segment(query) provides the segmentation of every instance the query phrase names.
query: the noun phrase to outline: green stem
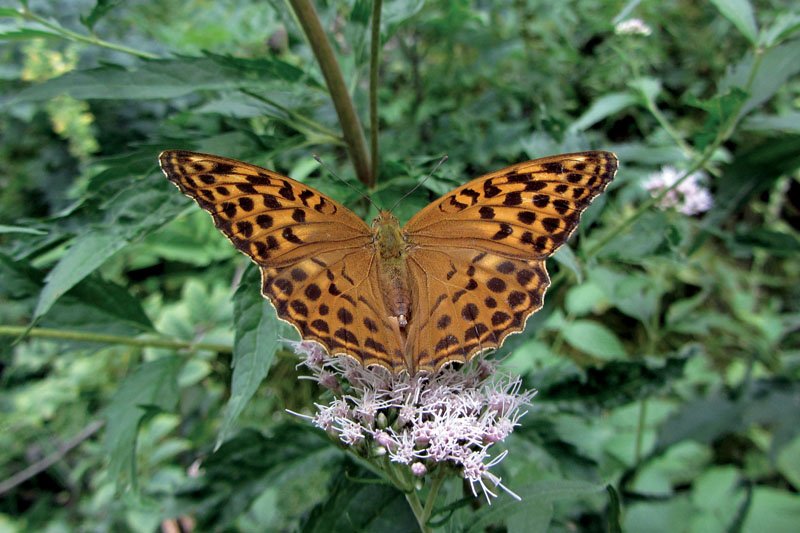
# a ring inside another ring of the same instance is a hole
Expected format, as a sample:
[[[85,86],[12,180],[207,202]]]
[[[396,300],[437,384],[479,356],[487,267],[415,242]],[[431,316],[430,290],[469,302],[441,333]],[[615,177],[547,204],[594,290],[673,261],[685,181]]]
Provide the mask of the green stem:
[[[241,92],[266,104],[286,114],[289,118],[306,126],[311,129],[330,137],[339,145],[343,142],[341,137],[334,131],[322,125],[279,104],[268,98],[247,89],[240,89]],[[296,124],[291,125],[296,129],[302,129]]]
[[[445,477],[440,467],[439,470],[435,475],[430,488],[423,512],[424,523],[427,523],[430,518],[439,491],[444,481]]]
[[[99,46],[145,59],[159,59],[159,56],[124,46],[108,42],[93,36],[89,36],[80,34],[53,23],[29,10],[26,6],[19,11],[23,17],[27,19],[38,23],[56,32],[66,39],[87,44]]]
[[[637,425],[637,430],[634,457],[634,464],[636,464],[640,461],[646,422],[647,398],[641,398],[639,401],[639,415]]]
[[[381,18],[382,0],[373,0],[371,40],[370,67],[369,103],[370,119],[370,135],[371,175],[373,183],[377,183],[379,172],[379,128],[378,105],[378,92],[379,66],[381,47],[381,37],[380,26]]]
[[[426,524],[427,518],[424,510],[419,498],[416,490],[413,490],[405,494],[407,502],[408,502],[418,522],[420,529],[423,533],[427,533],[432,531],[430,527]]]
[[[356,113],[330,42],[323,29],[315,9],[309,0],[289,0],[295,14],[308,40],[322,71],[342,128],[344,138],[349,156],[352,162],[359,181],[370,187],[374,185],[373,178],[370,173],[370,164],[364,134],[358,117]]]
[[[656,196],[643,203],[633,214],[616,226],[585,252],[587,257],[592,257],[617,236],[631,226],[652,207],[662,200],[668,193],[677,187],[697,170],[704,168],[715,152],[733,133],[737,124],[741,118],[740,111],[731,114],[729,120],[718,133],[714,140],[676,182],[663,190]],[[756,50],[754,59],[745,89],[749,93],[763,57],[763,51]],[[743,106],[745,102],[739,103],[739,110]]]
[[[159,339],[144,339],[134,338],[117,335],[103,334],[45,328],[33,328],[28,332],[27,336],[38,338],[68,340],[87,342],[93,342],[109,344],[119,344],[131,346],[176,349],[188,349],[194,351],[202,350],[231,353],[233,348],[229,345],[198,343]],[[28,328],[20,326],[0,326],[0,336],[11,336],[16,337],[25,333]]]

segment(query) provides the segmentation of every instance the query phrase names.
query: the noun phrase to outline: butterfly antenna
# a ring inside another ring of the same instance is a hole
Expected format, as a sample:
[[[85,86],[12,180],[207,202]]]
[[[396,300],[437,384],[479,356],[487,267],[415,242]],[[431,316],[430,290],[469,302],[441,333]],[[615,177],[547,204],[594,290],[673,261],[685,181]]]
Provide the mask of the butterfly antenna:
[[[338,179],[347,186],[354,190],[363,197],[371,204],[380,212],[382,210],[375,203],[371,198],[358,189],[348,182],[344,180],[340,177],[329,167],[321,160],[322,159],[315,154],[312,157],[318,162],[332,175]]]
[[[395,203],[388,212],[392,212],[395,207],[403,200],[407,197],[414,192],[425,183],[448,158],[446,154],[438,163],[425,179],[424,179],[418,184],[399,199]]]

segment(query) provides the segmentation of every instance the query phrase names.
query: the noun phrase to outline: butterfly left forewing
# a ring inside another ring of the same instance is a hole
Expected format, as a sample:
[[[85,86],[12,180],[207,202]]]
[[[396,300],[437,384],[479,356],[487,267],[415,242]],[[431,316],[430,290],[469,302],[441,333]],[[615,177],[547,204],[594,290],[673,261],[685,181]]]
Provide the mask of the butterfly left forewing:
[[[171,150],[162,153],[158,159],[167,178],[212,215],[215,225],[235,246],[259,265],[262,273],[262,292],[274,305],[280,318],[294,325],[304,339],[318,341],[331,355],[346,354],[366,365],[380,365],[393,370],[401,347],[380,295],[370,229],[359,217],[337,202],[312,188],[275,172],[239,161],[202,153]]]

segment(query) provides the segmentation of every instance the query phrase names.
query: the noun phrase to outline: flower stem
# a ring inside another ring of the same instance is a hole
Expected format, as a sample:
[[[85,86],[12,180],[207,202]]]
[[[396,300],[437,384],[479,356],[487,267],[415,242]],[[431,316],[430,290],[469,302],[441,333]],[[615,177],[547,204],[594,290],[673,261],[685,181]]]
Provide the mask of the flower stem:
[[[144,59],[159,59],[159,56],[146,52],[108,42],[101,39],[93,35],[88,36],[72,31],[57,24],[51,22],[45,18],[35,14],[25,6],[20,12],[23,17],[27,19],[38,23],[57,33],[68,40],[99,46],[138,57]]]
[[[104,334],[46,328],[32,328],[26,336],[37,338],[69,340],[110,344],[119,344],[131,346],[176,349],[189,349],[193,351],[206,350],[210,351],[231,353],[233,348],[229,345],[197,343],[162,339],[146,339],[134,338],[118,335]],[[0,326],[0,336],[18,336],[26,333],[27,328],[20,326]]]
[[[378,105],[378,88],[380,53],[381,51],[381,37],[380,26],[381,18],[382,0],[373,0],[371,38],[370,69],[369,103],[370,119],[370,136],[371,176],[373,183],[377,183],[379,170],[379,128]]]
[[[426,524],[430,518],[438,493],[444,481],[445,477],[441,468],[436,472],[431,485],[423,511],[423,516]]]
[[[290,3],[316,57],[328,88],[341,125],[348,153],[359,181],[370,187],[374,185],[373,177],[370,172],[370,164],[363,130],[349,94],[330,42],[323,29],[317,13],[310,0],[289,0]]]
[[[405,494],[406,498],[418,522],[421,531],[425,533],[432,531],[430,527],[427,524],[427,517],[419,498],[416,490],[413,490]]]

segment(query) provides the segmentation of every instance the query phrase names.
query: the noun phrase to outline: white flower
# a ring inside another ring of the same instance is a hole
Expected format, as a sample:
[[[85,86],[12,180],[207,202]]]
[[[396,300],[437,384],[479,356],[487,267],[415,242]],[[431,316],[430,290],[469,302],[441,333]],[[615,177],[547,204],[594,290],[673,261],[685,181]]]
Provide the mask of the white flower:
[[[496,363],[480,358],[459,371],[449,366],[434,374],[425,373],[409,376],[405,373],[395,375],[380,367],[367,369],[350,358],[342,357],[310,362],[305,346],[295,350],[307,355],[305,365],[312,373],[314,378],[336,395],[329,405],[316,404],[317,414],[311,418],[314,424],[348,445],[355,446],[354,453],[387,455],[390,461],[409,466],[412,475],[423,477],[438,463],[448,463],[460,468],[461,475],[473,485],[479,484],[487,499],[496,496],[492,489],[499,487],[513,495],[489,469],[504,458],[507,451],[493,458],[489,451],[492,445],[505,439],[513,430],[533,396],[533,391],[523,391],[520,378],[496,372]],[[366,440],[368,446],[359,446]]]
[[[702,184],[708,181],[706,174],[702,172],[695,172],[666,193],[659,201],[657,205],[663,209],[675,208],[687,215],[695,215],[709,210],[713,205],[713,197],[707,187]],[[684,173],[671,166],[665,166],[658,172],[650,174],[644,185],[653,198],[659,196],[664,190],[674,186],[680,179]]]
[[[651,28],[640,19],[638,18],[632,18],[619,22],[615,27],[615,33],[619,35],[638,35],[649,36],[652,32]]]

